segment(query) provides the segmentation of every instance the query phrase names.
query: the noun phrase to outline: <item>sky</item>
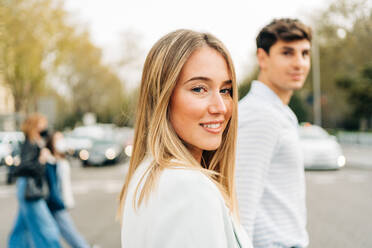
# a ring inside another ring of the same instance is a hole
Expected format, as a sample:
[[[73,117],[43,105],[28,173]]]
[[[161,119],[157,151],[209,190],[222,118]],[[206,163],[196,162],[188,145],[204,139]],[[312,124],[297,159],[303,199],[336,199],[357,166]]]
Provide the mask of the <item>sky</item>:
[[[65,0],[65,9],[72,14],[73,19],[86,27],[90,31],[93,42],[104,50],[105,61],[112,62],[118,59],[123,51],[121,45],[123,33],[134,33],[138,38],[138,46],[142,48],[142,53],[139,57],[136,65],[125,69],[120,74],[125,80],[129,88],[136,86],[140,80],[141,68],[147,53],[155,42],[167,33],[177,29],[184,28],[209,32],[215,35],[226,45],[232,56],[236,69],[238,82],[254,68],[255,38],[260,29],[267,24],[274,18],[288,17],[301,19],[305,24],[310,24],[309,17],[329,4],[330,0],[313,0],[309,1],[299,0],[260,0],[256,1],[240,0],[223,1],[219,0],[189,0],[185,1],[169,0],[134,0],[130,1],[120,0]]]

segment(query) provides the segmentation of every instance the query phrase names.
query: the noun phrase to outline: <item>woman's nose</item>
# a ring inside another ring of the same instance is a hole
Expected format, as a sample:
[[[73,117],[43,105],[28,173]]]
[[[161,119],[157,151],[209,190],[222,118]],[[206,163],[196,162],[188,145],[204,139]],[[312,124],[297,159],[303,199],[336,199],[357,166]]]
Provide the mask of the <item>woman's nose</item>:
[[[219,92],[214,94],[211,97],[209,105],[209,112],[212,114],[225,114],[227,110],[226,104],[224,100],[222,95]]]

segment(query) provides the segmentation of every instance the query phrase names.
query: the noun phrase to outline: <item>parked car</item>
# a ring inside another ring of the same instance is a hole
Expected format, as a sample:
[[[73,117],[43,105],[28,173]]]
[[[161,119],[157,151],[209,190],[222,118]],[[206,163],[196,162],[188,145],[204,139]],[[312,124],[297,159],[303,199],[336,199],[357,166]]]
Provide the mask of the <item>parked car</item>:
[[[119,128],[111,124],[96,124],[98,125],[84,126],[76,128],[67,134],[65,136],[67,141],[67,145],[82,162],[84,166],[89,165],[99,166],[101,165],[117,163],[128,157],[128,150],[130,150],[126,147],[132,144],[127,142],[129,141],[133,135],[133,130],[129,128]]]
[[[15,179],[13,175],[14,168],[20,164],[20,150],[21,144],[24,140],[24,136],[22,132],[0,132],[0,150],[2,150],[0,153],[5,156],[1,157],[0,162],[1,160],[1,164],[3,164],[8,167],[7,168],[6,179],[7,184],[12,184],[15,180]],[[6,148],[7,149],[3,149],[1,148]]]
[[[320,127],[320,126],[308,124],[300,125],[299,133],[300,137],[300,141],[304,159],[305,169],[339,169],[345,166],[346,161],[344,156],[340,145],[337,141],[336,137],[328,134],[327,131]]]
[[[92,146],[88,149],[82,149],[79,153],[79,157],[83,163],[83,165],[93,165],[98,166],[107,164],[120,162],[124,157],[124,151],[123,146],[117,143],[110,139],[96,139],[92,141]]]
[[[5,161],[7,157],[11,154],[12,148],[10,144],[6,143],[4,143],[0,141],[0,165],[4,165],[6,164]]]

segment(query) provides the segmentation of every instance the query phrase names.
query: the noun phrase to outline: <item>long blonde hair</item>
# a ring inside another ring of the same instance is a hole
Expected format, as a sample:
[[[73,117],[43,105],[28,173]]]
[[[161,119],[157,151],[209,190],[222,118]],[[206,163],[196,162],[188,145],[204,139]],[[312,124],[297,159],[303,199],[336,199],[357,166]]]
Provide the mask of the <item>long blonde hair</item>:
[[[235,216],[238,217],[235,189],[234,173],[235,167],[235,144],[237,128],[237,91],[235,70],[229,53],[221,41],[209,33],[201,33],[189,30],[177,30],[162,37],[152,48],[148,54],[144,65],[140,89],[140,93],[136,119],[133,152],[130,164],[120,196],[119,216],[121,217],[129,183],[136,169],[147,155],[154,158],[148,170],[148,175],[143,184],[138,202],[133,199],[134,208],[142,203],[143,199],[147,199],[154,188],[161,171],[166,168],[180,168],[174,161],[181,161],[183,167],[199,170],[205,174],[217,185],[225,199],[227,205]],[[216,50],[223,56],[227,64],[232,82],[232,89],[233,107],[232,116],[223,134],[220,147],[214,151],[203,151],[202,166],[196,161],[174,130],[169,119],[170,99],[181,71],[184,65],[192,53],[203,46],[207,46]],[[139,189],[137,184],[136,195]]]

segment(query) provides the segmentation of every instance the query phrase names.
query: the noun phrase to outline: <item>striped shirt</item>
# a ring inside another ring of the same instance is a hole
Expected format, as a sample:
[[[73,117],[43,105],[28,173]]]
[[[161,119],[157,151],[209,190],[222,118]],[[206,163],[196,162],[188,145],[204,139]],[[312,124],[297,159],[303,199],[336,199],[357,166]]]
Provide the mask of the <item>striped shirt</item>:
[[[239,126],[238,130],[236,182],[241,221],[252,240],[255,248],[288,247],[306,247],[308,243],[308,236],[306,228],[305,184],[303,160],[300,148],[298,133],[298,121],[294,113],[287,105],[283,104],[279,97],[266,85],[258,81],[253,81],[250,92],[239,102]]]

